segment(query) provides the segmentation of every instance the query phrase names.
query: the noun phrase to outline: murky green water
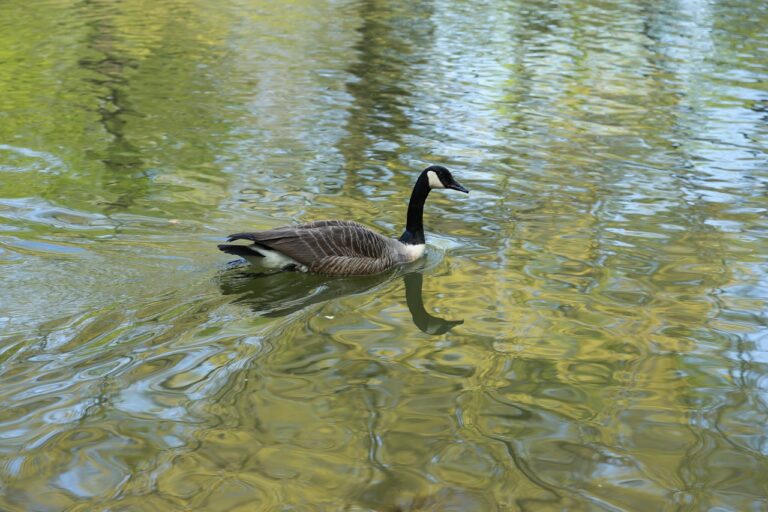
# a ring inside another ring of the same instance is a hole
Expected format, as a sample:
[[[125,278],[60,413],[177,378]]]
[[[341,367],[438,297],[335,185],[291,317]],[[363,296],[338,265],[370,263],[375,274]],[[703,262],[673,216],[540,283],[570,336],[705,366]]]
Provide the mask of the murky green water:
[[[0,505],[3,511],[358,511],[765,510],[768,505],[768,165],[768,3],[735,0],[399,2],[378,1],[225,2],[9,0],[0,5]],[[379,277],[332,280],[292,274],[255,279],[214,248],[230,232],[322,218],[352,218],[398,236],[414,174],[430,162],[447,165],[472,194],[433,193],[425,210],[430,246],[426,261]]]

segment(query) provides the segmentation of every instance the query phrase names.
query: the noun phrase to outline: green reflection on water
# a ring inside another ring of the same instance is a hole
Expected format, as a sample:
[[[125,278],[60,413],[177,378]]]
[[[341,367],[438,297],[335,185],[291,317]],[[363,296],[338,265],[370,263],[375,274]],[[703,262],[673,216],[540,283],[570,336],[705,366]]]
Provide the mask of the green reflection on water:
[[[0,25],[0,343],[0,508],[11,510],[642,510],[763,509],[766,504],[765,407],[767,118],[765,6],[732,0],[708,2],[385,2],[74,2],[52,0],[34,5],[6,1]],[[447,164],[472,191],[468,199],[432,194],[425,211],[431,246],[424,263],[386,275],[342,280],[290,275],[254,277],[232,268],[214,246],[227,232],[320,218],[353,218],[397,236],[415,173],[430,162]]]

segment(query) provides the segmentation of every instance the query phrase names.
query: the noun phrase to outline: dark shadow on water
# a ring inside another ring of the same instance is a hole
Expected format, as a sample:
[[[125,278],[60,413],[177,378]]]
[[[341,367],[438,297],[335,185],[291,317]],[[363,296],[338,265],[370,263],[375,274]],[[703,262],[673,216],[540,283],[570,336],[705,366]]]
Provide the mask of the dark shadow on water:
[[[401,276],[404,282],[406,302],[414,323],[421,331],[431,335],[438,335],[446,333],[456,325],[463,324],[463,320],[448,320],[431,315],[424,306],[422,291],[423,287],[423,274],[421,270],[392,271],[372,276],[361,276],[338,278],[293,272],[281,272],[269,274],[262,274],[252,271],[246,266],[236,266],[221,273],[218,279],[222,295],[238,295],[233,302],[246,305],[256,313],[269,317],[278,317],[285,316],[315,304],[342,297],[364,293]]]

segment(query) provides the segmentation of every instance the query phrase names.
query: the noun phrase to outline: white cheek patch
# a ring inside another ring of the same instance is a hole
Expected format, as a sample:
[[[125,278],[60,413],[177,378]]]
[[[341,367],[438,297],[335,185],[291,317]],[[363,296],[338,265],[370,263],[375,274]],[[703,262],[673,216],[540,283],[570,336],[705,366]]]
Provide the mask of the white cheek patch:
[[[435,172],[433,171],[428,171],[427,174],[428,179],[430,187],[434,189],[437,188],[445,188]]]

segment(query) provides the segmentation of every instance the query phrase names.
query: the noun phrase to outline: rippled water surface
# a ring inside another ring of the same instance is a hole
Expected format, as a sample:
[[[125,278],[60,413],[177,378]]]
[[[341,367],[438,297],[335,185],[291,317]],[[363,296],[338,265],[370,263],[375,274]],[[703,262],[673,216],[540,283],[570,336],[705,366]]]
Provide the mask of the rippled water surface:
[[[3,511],[536,511],[767,510],[768,496],[768,3],[742,0],[555,1],[138,1],[2,1],[0,40],[0,506]],[[321,218],[352,218],[396,236],[404,225],[405,205],[417,172],[431,162],[447,165],[472,194],[433,192],[425,209],[429,244],[426,260],[378,277],[337,279],[291,274],[257,278],[214,247],[228,233]]]

